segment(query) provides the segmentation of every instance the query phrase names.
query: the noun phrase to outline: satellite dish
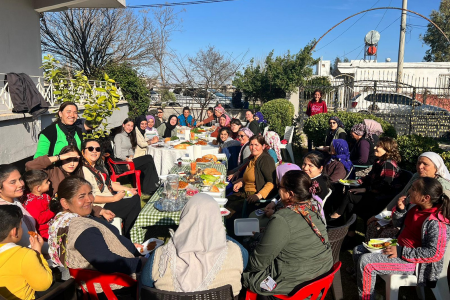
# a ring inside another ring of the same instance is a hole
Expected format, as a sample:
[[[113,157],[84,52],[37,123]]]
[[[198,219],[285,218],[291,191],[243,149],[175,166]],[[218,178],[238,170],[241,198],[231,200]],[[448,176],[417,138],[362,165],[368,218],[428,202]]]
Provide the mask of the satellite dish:
[[[380,34],[379,32],[375,30],[372,30],[366,34],[365,39],[365,43],[369,45],[372,45],[377,44],[380,39]]]

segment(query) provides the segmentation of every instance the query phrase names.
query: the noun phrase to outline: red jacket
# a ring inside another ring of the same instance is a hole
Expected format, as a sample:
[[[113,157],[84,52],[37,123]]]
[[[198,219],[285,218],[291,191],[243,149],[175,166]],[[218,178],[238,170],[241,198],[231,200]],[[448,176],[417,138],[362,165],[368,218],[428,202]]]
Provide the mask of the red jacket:
[[[48,240],[48,229],[49,227],[48,222],[56,215],[51,211],[49,209],[49,203],[51,199],[49,195],[44,193],[40,196],[37,196],[29,192],[26,196],[27,197],[24,203],[24,207],[33,217],[37,222],[36,228],[41,236],[46,240]]]
[[[317,102],[313,100],[309,101],[307,108],[306,113],[308,116],[312,116],[316,114],[323,113],[327,113],[327,109],[326,102],[322,100],[323,101]]]

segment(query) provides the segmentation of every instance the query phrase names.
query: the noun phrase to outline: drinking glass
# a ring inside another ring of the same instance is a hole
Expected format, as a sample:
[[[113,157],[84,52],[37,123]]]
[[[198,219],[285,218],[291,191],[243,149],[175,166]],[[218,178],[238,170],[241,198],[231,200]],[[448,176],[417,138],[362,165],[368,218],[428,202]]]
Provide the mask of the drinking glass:
[[[165,183],[166,195],[167,199],[173,200],[176,199],[178,192],[178,186],[179,176],[175,174],[171,174],[167,176],[166,185]]]

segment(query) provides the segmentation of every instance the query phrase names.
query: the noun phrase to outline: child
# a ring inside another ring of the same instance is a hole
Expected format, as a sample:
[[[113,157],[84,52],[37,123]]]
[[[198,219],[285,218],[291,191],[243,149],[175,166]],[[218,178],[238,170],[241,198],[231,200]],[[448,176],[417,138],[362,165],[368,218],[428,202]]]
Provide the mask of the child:
[[[51,198],[46,192],[49,191],[50,184],[47,173],[41,170],[31,170],[24,173],[22,177],[26,184],[27,188],[29,191],[26,195],[24,207],[33,217],[37,222],[37,230],[46,242],[48,239],[48,222],[56,215],[49,209],[49,205]]]
[[[357,279],[359,296],[363,299],[374,299],[374,291],[376,275],[392,274],[409,275],[415,274],[418,279],[418,286],[435,286],[443,266],[443,258],[450,235],[450,201],[447,190],[444,192],[441,184],[435,178],[423,177],[414,182],[409,192],[410,203],[405,205],[406,196],[401,197],[393,211],[392,219],[395,226],[402,228],[398,237],[398,245],[385,248],[382,253],[368,253],[362,245],[355,247],[353,257],[357,270]],[[416,274],[416,264],[420,264]]]
[[[2,205],[0,208],[0,280],[2,288],[0,288],[0,295],[7,299],[35,299],[35,291],[45,291],[52,285],[52,272],[49,267],[47,262],[41,253],[41,249],[44,242],[42,238],[38,235],[29,237],[31,249],[16,245],[20,240],[22,236],[22,228],[21,224],[23,216],[20,208],[14,205]]]

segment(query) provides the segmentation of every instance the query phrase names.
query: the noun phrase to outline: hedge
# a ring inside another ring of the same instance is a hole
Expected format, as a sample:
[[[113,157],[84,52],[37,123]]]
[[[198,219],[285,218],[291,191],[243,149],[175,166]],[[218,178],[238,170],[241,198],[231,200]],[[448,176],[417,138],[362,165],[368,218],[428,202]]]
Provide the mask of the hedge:
[[[380,118],[373,115],[367,114],[356,113],[346,112],[331,112],[325,113],[317,114],[307,119],[304,124],[303,131],[313,142],[315,146],[323,145],[326,137],[326,132],[329,127],[329,119],[333,116],[337,116],[343,123],[348,136],[352,127],[356,124],[361,123],[366,119],[371,119],[376,121],[380,123],[383,129],[384,133],[383,135],[395,138],[397,135],[395,128],[389,123]]]
[[[274,99],[263,104],[261,108],[261,112],[267,121],[270,126],[270,130],[277,132],[281,139],[283,138],[285,131],[285,126],[292,126],[293,122],[294,114],[294,105],[286,99]]]

